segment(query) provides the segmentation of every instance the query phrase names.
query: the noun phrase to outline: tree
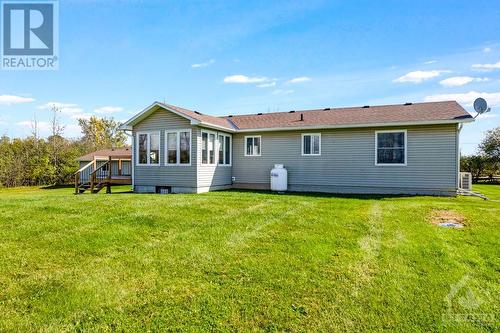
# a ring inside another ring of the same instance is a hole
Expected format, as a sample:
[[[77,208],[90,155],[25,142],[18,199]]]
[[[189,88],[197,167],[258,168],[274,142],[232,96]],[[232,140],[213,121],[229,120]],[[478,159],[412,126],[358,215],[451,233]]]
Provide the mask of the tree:
[[[108,148],[117,148],[124,147],[126,143],[126,136],[123,131],[118,131],[120,125],[121,124],[112,119],[104,118],[100,118],[93,116],[89,119],[79,119],[78,122],[82,130],[83,136],[82,141],[85,147],[90,151]]]
[[[485,137],[479,146],[479,148],[484,154],[492,159],[494,163],[498,163],[500,160],[500,127],[487,131]]]
[[[462,156],[460,160],[460,167],[461,171],[469,172],[472,174],[473,182],[477,182],[477,181],[481,176],[485,175],[487,170],[490,169],[491,164],[491,160],[487,157],[482,155],[472,155],[468,156]]]

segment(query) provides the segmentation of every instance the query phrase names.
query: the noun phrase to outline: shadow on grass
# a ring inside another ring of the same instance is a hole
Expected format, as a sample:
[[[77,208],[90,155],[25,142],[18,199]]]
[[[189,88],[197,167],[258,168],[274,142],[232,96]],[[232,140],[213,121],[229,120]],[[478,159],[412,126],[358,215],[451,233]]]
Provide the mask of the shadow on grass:
[[[219,192],[236,193],[247,193],[264,195],[289,196],[313,197],[320,198],[343,198],[347,199],[370,200],[381,200],[395,198],[402,198],[419,197],[419,195],[401,194],[360,194],[338,193],[309,192],[293,192],[289,191],[285,192],[275,192],[267,190],[234,189],[230,189],[228,190],[217,191]]]
[[[61,189],[70,188],[74,188],[74,184],[54,184],[52,185],[46,185],[39,187],[40,189],[45,190]]]

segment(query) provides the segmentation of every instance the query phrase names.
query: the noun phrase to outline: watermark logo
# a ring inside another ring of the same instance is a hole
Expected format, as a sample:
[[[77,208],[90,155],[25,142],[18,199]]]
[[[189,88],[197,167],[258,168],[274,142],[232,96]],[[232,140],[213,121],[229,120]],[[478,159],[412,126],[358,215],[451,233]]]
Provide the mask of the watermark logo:
[[[1,8],[1,68],[5,70],[54,70],[58,69],[59,58],[58,37],[58,2],[53,0],[40,0],[24,1],[0,0]]]
[[[487,305],[490,300],[489,294],[482,290],[474,287],[474,283],[468,275],[464,275],[457,283],[451,285],[450,291],[445,298],[447,309],[446,313],[442,315],[444,321],[466,322],[487,323],[494,323],[495,319],[495,314],[483,311],[483,305]]]

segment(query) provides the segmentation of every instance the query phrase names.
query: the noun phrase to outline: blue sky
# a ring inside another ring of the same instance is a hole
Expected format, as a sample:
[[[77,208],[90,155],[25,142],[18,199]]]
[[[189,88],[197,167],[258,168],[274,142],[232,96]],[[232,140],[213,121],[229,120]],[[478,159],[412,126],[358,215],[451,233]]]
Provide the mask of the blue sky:
[[[221,115],[331,107],[381,104],[456,99],[471,112],[471,101],[478,96],[484,96],[493,108],[492,112],[465,127],[461,140],[463,153],[472,153],[486,130],[500,125],[500,6],[493,1],[234,1],[227,2],[207,1],[82,1],[62,0],[59,7],[60,43],[60,62],[58,71],[0,71],[0,133],[13,137],[29,135],[31,119],[36,115],[42,135],[48,133],[49,104],[56,103],[61,106],[67,136],[79,137],[76,119],[94,114],[124,120],[156,100],[163,101],[214,115]]]

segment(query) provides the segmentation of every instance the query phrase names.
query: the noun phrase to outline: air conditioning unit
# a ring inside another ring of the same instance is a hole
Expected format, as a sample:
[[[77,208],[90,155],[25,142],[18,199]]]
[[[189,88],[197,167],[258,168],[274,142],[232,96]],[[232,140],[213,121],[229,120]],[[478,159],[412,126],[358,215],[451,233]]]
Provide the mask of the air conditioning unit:
[[[460,189],[466,190],[468,191],[472,191],[472,174],[468,172],[460,172],[459,185]]]

